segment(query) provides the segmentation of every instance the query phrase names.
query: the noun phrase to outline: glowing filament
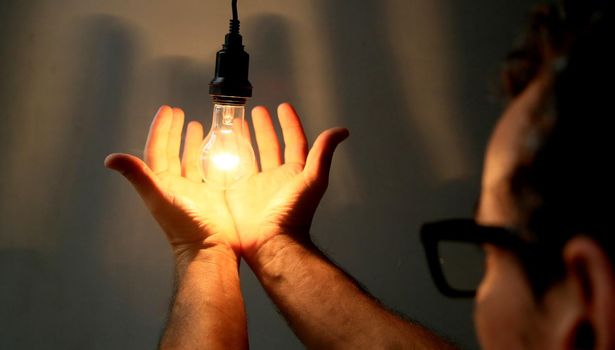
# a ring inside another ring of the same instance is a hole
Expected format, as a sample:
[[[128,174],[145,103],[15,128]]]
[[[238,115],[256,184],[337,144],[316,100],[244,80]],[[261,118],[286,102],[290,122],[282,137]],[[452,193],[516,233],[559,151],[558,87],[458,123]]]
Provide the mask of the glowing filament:
[[[235,169],[239,165],[240,159],[237,155],[229,153],[223,153],[212,155],[212,161],[215,166],[219,169],[225,171],[229,171]]]

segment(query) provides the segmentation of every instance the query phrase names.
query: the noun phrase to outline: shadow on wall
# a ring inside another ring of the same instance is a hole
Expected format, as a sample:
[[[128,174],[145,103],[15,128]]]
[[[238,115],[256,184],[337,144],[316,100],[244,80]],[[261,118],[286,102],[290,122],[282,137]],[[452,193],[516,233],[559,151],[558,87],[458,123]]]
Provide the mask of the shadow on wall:
[[[68,75],[75,80],[70,84],[71,90],[66,98],[70,106],[69,113],[60,120],[68,130],[65,134],[69,139],[63,146],[54,150],[64,156],[56,176],[63,180],[53,196],[45,202],[55,203],[55,209],[51,210],[47,219],[56,218],[53,232],[58,232],[61,241],[57,259],[65,268],[79,260],[87,263],[72,267],[72,277],[66,283],[73,283],[73,277],[87,282],[82,286],[88,291],[77,291],[85,296],[73,295],[77,299],[104,298],[106,283],[100,283],[95,276],[101,276],[100,266],[104,258],[99,247],[109,237],[106,229],[107,209],[114,200],[106,190],[107,174],[101,163],[109,149],[120,149],[126,121],[130,117],[126,107],[134,81],[134,73],[139,46],[136,31],[124,21],[107,15],[93,15],[81,19],[75,23],[76,33],[73,69]],[[66,295],[72,293],[68,285],[62,286]],[[67,318],[65,322],[71,322],[75,318]]]
[[[30,236],[35,242],[38,237],[45,237],[51,244],[36,248],[38,253],[16,251],[2,252],[1,275],[14,287],[1,290],[4,305],[9,305],[3,315],[1,329],[10,333],[10,337],[1,337],[2,348],[93,348],[112,339],[131,339],[130,334],[134,334],[137,314],[125,311],[133,307],[118,291],[102,268],[105,258],[99,248],[105,240],[113,239],[106,230],[110,221],[108,210],[114,200],[105,190],[108,177],[101,163],[110,148],[119,149],[127,117],[126,106],[134,80],[133,74],[139,47],[136,31],[128,24],[114,17],[103,15],[93,15],[75,22],[70,52],[64,53],[66,65],[62,77],[69,77],[68,91],[47,91],[63,108],[49,111],[45,118],[63,126],[62,134],[45,135],[56,145],[42,152],[53,152],[59,162],[45,173],[10,179],[11,188],[21,189],[31,196],[34,204],[12,209],[21,218],[12,218],[12,223],[23,222],[13,229],[13,234]],[[10,165],[21,169],[22,174],[33,172],[25,159]],[[36,144],[14,144],[15,148],[38,147]],[[54,186],[41,191],[37,186],[45,187]],[[42,96],[29,96],[33,101]],[[36,329],[36,337],[32,337],[32,329]]]
[[[366,189],[367,193],[366,197],[374,201],[386,201],[388,194],[383,188],[395,182],[384,181],[376,179],[386,179],[393,174],[407,179],[407,183],[420,184],[425,178],[398,165],[405,164],[420,164],[425,161],[417,151],[421,145],[416,142],[419,135],[407,134],[405,129],[401,127],[410,113],[402,95],[403,87],[396,75],[396,66],[392,51],[387,39],[388,34],[382,25],[386,20],[379,1],[365,1],[357,2],[320,0],[316,2],[322,19],[322,25],[326,28],[323,32],[328,33],[329,59],[335,75],[333,91],[338,91],[334,114],[348,120],[341,119],[342,124],[353,125],[352,138],[357,142],[349,142],[345,147],[350,148],[349,155],[360,177],[370,176],[372,179],[363,179],[360,183],[380,183],[379,188]]]
[[[331,106],[332,114],[339,118],[340,125],[352,125],[351,138],[344,146],[359,182],[371,185],[361,189],[368,201],[347,213],[346,222],[356,224],[358,229],[364,223],[363,228],[356,231],[356,239],[337,243],[344,246],[340,256],[343,261],[343,254],[355,255],[365,251],[366,245],[376,234],[390,240],[393,232],[388,224],[401,225],[400,218],[417,217],[423,205],[420,201],[403,202],[404,198],[417,198],[416,189],[424,187],[431,174],[424,174],[429,162],[424,156],[417,129],[403,128],[412,112],[407,107],[412,96],[404,96],[402,83],[398,76],[398,68],[386,27],[382,25],[387,19],[380,1],[371,0],[358,2],[318,0],[314,3],[321,22],[316,25],[322,26],[327,48],[324,53],[334,75],[332,80],[336,103]],[[373,267],[360,267],[355,268],[366,275],[379,274]],[[401,183],[409,186],[400,187]]]
[[[249,17],[242,24],[245,34],[245,42],[250,44],[245,48],[250,54],[250,80],[255,87],[253,99],[260,105],[264,105],[274,111],[280,103],[287,101],[299,101],[296,79],[292,65],[295,61],[289,35],[290,27],[287,20],[280,16],[271,14]]]
[[[173,56],[171,57],[164,57],[154,61],[151,73],[154,78],[153,84],[158,91],[154,93],[160,103],[182,108],[185,112],[187,119],[196,119],[203,123],[207,126],[211,126],[212,110],[211,98],[209,94],[209,85],[214,73],[214,65],[204,64],[186,57]],[[212,61],[216,58],[207,61]]]
[[[437,72],[439,63],[446,64],[446,59],[433,60],[438,51],[428,46],[423,48],[412,42],[400,51],[400,42],[409,39],[405,33],[392,32],[388,24],[394,19],[386,11],[387,4],[374,0],[356,2],[319,0],[314,3],[328,48],[325,53],[334,73],[333,91],[337,91],[333,114],[342,118],[340,123],[353,126],[350,140],[345,146],[361,183],[370,185],[364,189],[366,202],[358,207],[338,215],[344,223],[338,228],[326,227],[332,232],[352,231],[352,236],[323,236],[322,241],[335,247],[338,260],[350,262],[345,267],[387,304],[393,304],[439,330],[449,330],[469,322],[464,314],[438,319],[434,313],[443,311],[445,307],[433,307],[440,299],[433,294],[434,289],[428,277],[422,251],[417,235],[421,220],[445,212],[462,213],[471,180],[463,162],[451,162],[447,157],[460,153],[460,158],[467,159],[467,155],[457,149],[450,149],[449,136],[454,135],[457,140],[463,141],[463,130],[446,130],[455,123],[449,123],[453,109],[428,108],[431,103],[456,106],[455,94],[447,94],[437,89],[424,91],[429,84],[421,85],[421,81],[404,81],[405,69],[409,68],[399,56],[438,63],[424,63],[418,67]],[[400,283],[401,272],[411,276],[413,283]],[[421,1],[394,3],[400,6],[414,6]],[[424,110],[440,112],[437,116],[420,114]],[[464,336],[467,343],[472,343],[468,334],[454,334],[458,338]],[[427,78],[434,76],[429,71],[421,74]],[[443,36],[453,35],[440,27]],[[456,197],[448,200],[444,192]],[[415,28],[430,33],[428,28]],[[443,135],[430,135],[425,130]],[[423,23],[433,25],[427,18]],[[435,10],[433,15],[443,15]],[[461,163],[462,169],[454,169]],[[446,87],[453,90],[459,86]],[[433,74],[440,78],[444,74]],[[408,84],[417,85],[409,89]],[[428,106],[422,109],[416,105]]]
[[[17,70],[20,63],[18,59],[23,53],[22,45],[19,45],[19,41],[23,36],[22,25],[31,21],[33,3],[15,0],[2,0],[0,4],[0,123],[0,150],[0,163],[5,168],[0,173],[0,241],[6,233],[1,230],[3,221],[10,219],[10,203],[7,199],[10,195],[9,177],[11,173],[10,167],[13,160],[17,158],[18,152],[10,148],[20,137],[14,132],[15,125],[18,121],[17,106],[22,98],[18,91],[24,88],[24,83]]]
[[[414,108],[418,105],[426,105],[421,99],[427,97],[433,99],[435,95],[443,99],[434,104],[446,106],[456,104],[452,97],[439,91],[433,91],[424,95],[415,93],[427,88],[433,88],[428,81],[411,81],[411,90],[403,81],[409,67],[398,58],[398,52],[410,35],[390,31],[387,23],[392,20],[386,10],[386,6],[378,1],[362,1],[356,4],[345,1],[318,1],[328,39],[330,57],[336,74],[336,91],[340,91],[337,115],[350,116],[355,124],[353,138],[360,138],[361,142],[352,145],[358,148],[350,154],[360,155],[365,154],[379,160],[381,164],[370,164],[368,171],[374,168],[381,169],[377,176],[385,179],[393,171],[405,178],[409,184],[433,183],[434,179],[438,181],[452,181],[468,175],[464,165],[457,158],[464,159],[468,157],[450,142],[450,137],[459,142],[458,130],[453,130],[452,107],[443,113],[436,108]],[[430,73],[444,79],[451,78],[436,74],[447,65],[446,60],[436,59],[434,47],[422,52],[424,61],[417,60],[415,65],[423,63],[420,67],[428,72],[422,75],[429,79]],[[394,164],[414,164],[417,169],[426,169],[429,173],[418,174],[395,166]],[[420,47],[410,46],[409,58],[420,56],[416,51]],[[416,28],[424,32],[432,33],[434,28]],[[423,115],[418,112],[431,111],[433,115]],[[426,65],[425,60],[437,61]],[[357,131],[366,133],[357,136]],[[406,7],[418,5],[414,2]]]

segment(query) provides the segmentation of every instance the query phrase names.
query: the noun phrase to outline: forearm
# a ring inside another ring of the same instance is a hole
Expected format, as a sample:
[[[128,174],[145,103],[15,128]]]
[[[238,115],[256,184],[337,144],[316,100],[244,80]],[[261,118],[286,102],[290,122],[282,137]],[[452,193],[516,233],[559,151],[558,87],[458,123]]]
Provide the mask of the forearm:
[[[232,251],[214,248],[207,248],[194,253],[188,252],[177,255],[177,289],[167,325],[160,344],[160,349],[246,349],[248,346],[245,311],[240,289],[237,258]]]
[[[279,235],[267,242],[254,257],[250,258],[249,263],[266,290],[283,314],[297,335],[305,345],[311,348],[449,348],[448,344],[421,326],[406,321],[382,307],[379,303],[361,289],[345,273],[335,266],[315,248],[295,241],[285,235]]]

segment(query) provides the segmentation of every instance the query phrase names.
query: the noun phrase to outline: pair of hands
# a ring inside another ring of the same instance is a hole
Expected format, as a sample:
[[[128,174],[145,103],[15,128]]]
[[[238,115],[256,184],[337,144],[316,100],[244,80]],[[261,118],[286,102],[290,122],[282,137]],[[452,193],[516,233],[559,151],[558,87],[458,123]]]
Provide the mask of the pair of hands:
[[[105,160],[105,166],[121,173],[130,181],[166,234],[176,257],[193,256],[203,249],[222,249],[247,258],[253,257],[266,242],[277,235],[294,235],[294,239],[304,240],[309,238],[309,229],[314,212],[328,185],[328,177],[334,150],[348,135],[348,130],[341,128],[329,129],[320,134],[310,150],[299,118],[290,104],[283,104],[278,107],[278,116],[285,144],[283,156],[269,111],[262,107],[253,108],[252,115],[255,134],[260,156],[260,172],[256,167],[251,175],[226,191],[214,188],[201,180],[198,164],[204,132],[200,122],[193,121],[188,124],[181,159],[179,154],[185,115],[181,109],[162,106],[158,111],[151,125],[145,148],[144,161],[134,156],[126,154],[111,154]]]

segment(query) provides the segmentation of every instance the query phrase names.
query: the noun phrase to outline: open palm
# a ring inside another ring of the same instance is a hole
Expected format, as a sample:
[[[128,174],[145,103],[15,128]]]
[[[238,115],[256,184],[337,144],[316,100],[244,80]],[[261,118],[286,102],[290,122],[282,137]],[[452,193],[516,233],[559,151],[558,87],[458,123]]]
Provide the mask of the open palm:
[[[197,167],[201,144],[203,137],[203,128],[199,122],[190,122],[187,128],[183,154],[181,162],[179,156],[184,117],[184,113],[181,109],[164,106],[159,109],[152,123],[145,148],[145,162],[136,157],[125,154],[111,154],[105,161],[106,166],[122,173],[134,186],[155,218],[162,227],[175,251],[198,249],[217,244],[230,245],[234,250],[239,250],[239,242],[232,219],[225,203],[224,192],[202,182],[200,173]]]
[[[330,129],[320,134],[309,153],[306,137],[299,118],[290,104],[281,104],[278,109],[278,116],[282,130],[285,145],[283,161],[280,144],[275,133],[271,117],[265,108],[257,107],[251,112],[260,156],[261,172],[256,171],[253,175],[226,191],[227,203],[234,219],[241,243],[242,252],[248,256],[256,252],[261,245],[277,234],[286,234],[293,235],[298,239],[308,239],[309,229],[315,210],[327,187],[330,165],[336,146],[348,136],[348,130],[341,128]]]

